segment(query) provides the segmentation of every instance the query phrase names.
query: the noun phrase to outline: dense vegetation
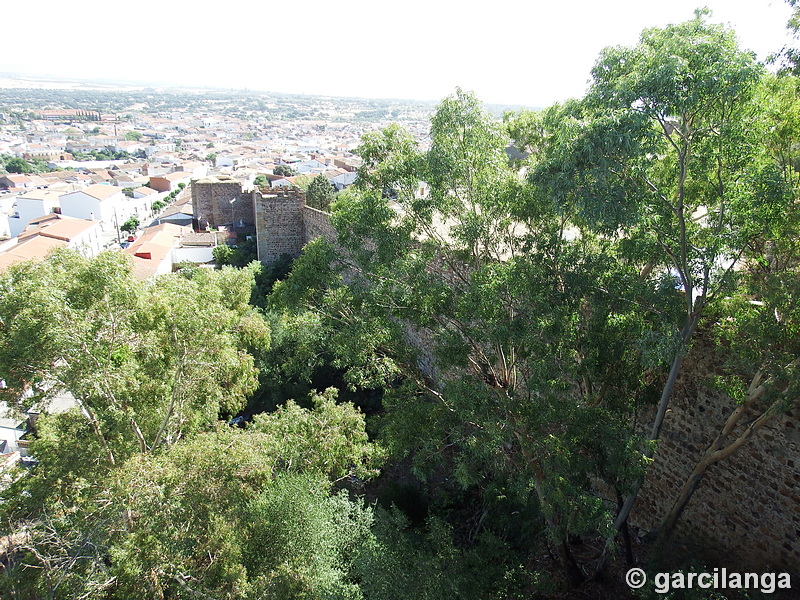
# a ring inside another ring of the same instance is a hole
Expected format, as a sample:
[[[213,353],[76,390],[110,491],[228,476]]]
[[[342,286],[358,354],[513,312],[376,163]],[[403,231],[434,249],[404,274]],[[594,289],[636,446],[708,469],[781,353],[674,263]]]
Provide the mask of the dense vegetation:
[[[218,253],[219,271],[189,268],[145,284],[133,279],[129,262],[112,253],[89,261],[69,252],[9,268],[0,278],[0,368],[11,402],[30,389],[29,404],[67,390],[80,406],[68,413],[40,417],[31,450],[39,463],[2,492],[3,533],[15,549],[4,556],[0,590],[8,598],[557,598],[625,559],[626,527],[687,357],[699,338],[714,341],[719,368],[713,383],[741,402],[681,489],[651,548],[668,547],[673,530],[708,467],[731,456],[798,398],[798,177],[800,126],[797,78],[769,75],[723,26],[708,24],[701,13],[687,23],[646,31],[635,48],[608,48],[598,57],[587,96],[537,112],[510,113],[499,122],[471,95],[460,90],[440,103],[431,121],[431,147],[424,151],[407,131],[395,125],[363,137],[358,185],[336,196],[330,209],[339,245],[318,238],[292,263],[269,270],[246,262],[248,248]],[[588,540],[599,550],[588,559],[574,552]],[[253,418],[242,428],[225,423],[237,414]],[[612,578],[604,597],[624,597]],[[742,424],[743,407],[755,417]]]

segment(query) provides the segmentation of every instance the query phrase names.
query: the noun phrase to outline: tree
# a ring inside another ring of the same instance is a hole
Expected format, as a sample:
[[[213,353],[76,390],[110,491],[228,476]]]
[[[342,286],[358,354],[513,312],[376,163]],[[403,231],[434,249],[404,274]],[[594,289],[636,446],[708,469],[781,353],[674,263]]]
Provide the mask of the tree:
[[[158,212],[165,208],[166,204],[164,201],[160,200],[155,200],[151,205],[151,210],[154,212]]]
[[[212,152],[213,153],[209,153],[206,157],[205,160],[209,162],[214,166],[216,166],[216,164],[217,154]]]
[[[24,174],[33,172],[33,167],[27,160],[17,157],[13,157],[6,161],[4,167],[7,172],[10,173]]]
[[[322,175],[318,175],[313,179],[308,187],[306,195],[308,205],[319,210],[328,211],[335,196],[335,189],[328,179]]]
[[[37,264],[25,263],[5,271],[2,278],[3,295],[0,301],[2,347],[0,369],[8,386],[4,393],[15,399],[26,390],[33,392],[33,400],[43,400],[65,390],[73,395],[84,414],[85,432],[102,451],[102,464],[108,469],[135,452],[153,452],[215,422],[220,412],[235,413],[256,383],[253,360],[246,350],[268,345],[268,327],[248,306],[253,273],[228,269],[192,278],[164,277],[149,285],[134,279],[131,264],[123,253],[105,253],[91,260],[66,251]],[[65,439],[56,431],[52,435],[63,444],[83,443],[78,439]],[[38,333],[25,342],[35,329]]]
[[[155,459],[130,461],[121,471],[113,493],[122,507],[137,517],[134,525],[115,542],[115,570],[123,587],[132,590],[153,586],[179,594],[187,593],[184,586],[225,597],[263,597],[292,598],[303,592],[334,597],[360,597],[349,576],[354,549],[368,536],[372,514],[357,501],[351,502],[345,493],[330,495],[331,481],[353,475],[369,477],[377,455],[364,430],[364,418],[351,404],[336,405],[334,389],[313,397],[313,409],[305,410],[292,403],[275,413],[261,417],[248,431],[232,429],[204,434]],[[202,448],[234,447],[236,452],[208,453]],[[176,499],[166,507],[160,500],[166,495]]]
[[[682,294],[683,309],[678,314],[662,305],[652,305],[628,291],[626,296],[661,315],[660,361],[669,366],[649,436],[651,441],[658,440],[677,377],[700,324],[709,310],[732,289],[733,273],[749,246],[767,231],[787,205],[788,196],[777,167],[759,142],[766,133],[753,98],[763,71],[751,54],[738,50],[734,34],[723,26],[706,24],[700,10],[692,21],[659,29],[646,30],[635,48],[609,48],[603,51],[593,70],[593,82],[586,100],[565,112],[551,135],[552,142],[532,172],[531,179],[564,210],[573,211],[576,218],[608,239],[616,239],[625,257],[640,266],[639,280],[662,286],[665,274],[673,277]],[[613,526],[618,531],[626,521],[643,481],[640,477],[629,490]],[[643,454],[652,455],[652,445]]]
[[[80,497],[63,512],[77,516],[69,521],[42,517],[28,523],[28,535],[20,550],[28,550],[30,559],[9,565],[0,576],[0,590],[44,588],[50,597],[67,598],[114,589],[115,597],[132,597],[143,593],[181,598],[202,595],[225,598],[295,598],[305,593],[310,597],[361,598],[353,574],[358,549],[371,537],[372,512],[357,500],[350,501],[347,491],[331,492],[333,480],[370,477],[380,457],[376,447],[368,441],[363,415],[349,404],[337,405],[335,389],[312,397],[312,410],[301,409],[295,404],[262,418],[249,430],[221,427],[178,442],[161,452],[130,457],[108,476],[69,482],[82,487]],[[53,454],[43,453],[40,464],[52,477]],[[62,560],[63,553],[75,560]]]
[[[143,134],[137,131],[130,131],[125,134],[125,139],[131,141],[139,141],[143,138]]]
[[[266,175],[262,174],[257,174],[253,182],[256,187],[262,188],[271,186],[268,179],[267,179]]]
[[[633,274],[597,253],[604,241],[595,235],[570,240],[564,234],[566,224],[548,199],[531,197],[532,190],[508,165],[503,125],[491,118],[473,96],[459,92],[441,102],[431,122],[431,150],[422,153],[411,135],[395,126],[367,135],[358,151],[364,161],[355,190],[339,196],[332,220],[347,255],[339,259],[360,275],[349,279],[346,290],[332,277],[317,244],[296,262],[286,285],[276,286],[275,294],[304,289],[297,280],[307,267],[317,281],[302,300],[356,347],[363,344],[366,323],[381,323],[381,343],[367,346],[373,364],[390,360],[401,369],[407,384],[385,396],[384,439],[401,453],[414,453],[419,474],[431,469],[447,447],[452,479],[465,489],[503,485],[506,492],[526,490],[528,505],[536,507],[567,576],[574,584],[582,578],[569,549],[568,536],[601,527],[604,512],[589,483],[590,474],[624,479],[639,468],[628,444],[624,423],[614,406],[629,394],[619,372],[639,370],[636,353],[617,352],[619,341],[644,326],[629,304],[609,301],[609,293]],[[405,323],[420,341],[404,349],[399,323]],[[420,179],[430,184],[430,194],[422,199],[416,193]],[[605,390],[612,400],[597,400],[598,390]],[[385,198],[391,189],[394,206]]]
[[[780,72],[784,74],[790,74],[797,76],[800,72],[800,51],[796,48],[786,45],[781,50],[770,55],[769,62],[780,64]],[[796,0],[786,0],[786,2],[792,9],[792,13],[785,28],[790,31],[793,37],[797,39],[800,32],[800,3]]]
[[[297,171],[288,165],[280,164],[274,167],[273,172],[275,175],[279,175],[285,177],[290,177],[298,175]]]
[[[140,225],[139,219],[135,216],[130,216],[120,227],[120,229],[129,233],[134,233]]]

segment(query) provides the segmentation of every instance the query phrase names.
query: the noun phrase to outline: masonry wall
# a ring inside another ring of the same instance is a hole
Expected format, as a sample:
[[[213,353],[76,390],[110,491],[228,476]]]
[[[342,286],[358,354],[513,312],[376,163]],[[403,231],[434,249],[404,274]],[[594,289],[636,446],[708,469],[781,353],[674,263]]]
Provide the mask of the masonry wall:
[[[711,467],[686,508],[675,532],[675,540],[689,543],[696,542],[713,549],[721,562],[718,566],[758,569],[760,573],[776,569],[800,576],[800,411],[796,410],[775,418],[734,454]],[[669,511],[681,487],[704,450],[714,439],[735,406],[734,400],[708,386],[706,367],[696,353],[688,356],[665,423],[656,457],[631,517],[631,524],[645,531],[656,529]],[[733,432],[731,440],[755,415],[745,415],[738,430]],[[701,347],[699,352],[709,355],[713,355],[713,348]]]
[[[302,191],[293,189],[285,189],[263,194],[258,191],[253,192],[253,201],[255,208],[255,222],[257,237],[258,259],[268,265],[274,264],[285,254],[295,257],[299,256],[302,248],[306,241],[303,216],[305,204],[305,196]]]
[[[206,220],[211,227],[218,228],[223,225],[235,223],[237,227],[252,227],[255,221],[254,216],[254,197],[251,192],[243,192],[240,182],[231,179],[208,177],[191,181],[191,191],[195,218]]]
[[[307,206],[303,206],[302,214],[303,224],[303,235],[305,244],[319,237],[325,237],[330,243],[335,243],[336,239],[336,233],[331,224],[329,213]]]

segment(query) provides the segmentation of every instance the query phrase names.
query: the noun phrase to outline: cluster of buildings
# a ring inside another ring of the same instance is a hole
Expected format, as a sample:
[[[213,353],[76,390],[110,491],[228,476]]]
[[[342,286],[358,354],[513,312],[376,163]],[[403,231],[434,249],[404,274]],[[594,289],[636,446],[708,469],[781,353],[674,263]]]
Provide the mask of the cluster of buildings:
[[[124,116],[66,109],[41,111],[20,126],[6,120],[0,128],[0,154],[17,157],[40,165],[47,163],[49,173],[0,174],[0,271],[15,262],[46,256],[52,249],[62,247],[82,249],[89,257],[114,246],[133,256],[137,275],[144,277],[166,272],[182,261],[210,262],[212,249],[223,237],[203,234],[214,228],[249,235],[255,234],[254,192],[289,191],[308,185],[313,177],[324,176],[337,191],[353,184],[360,161],[352,152],[369,126],[345,122],[299,121],[269,121],[267,117],[252,118],[181,111],[162,113],[135,112]],[[205,214],[195,206],[192,182],[223,181],[234,184],[215,215]],[[142,228],[131,236],[119,229],[133,217]],[[115,158],[106,160],[74,160],[89,153]],[[224,218],[239,197],[239,218]]]

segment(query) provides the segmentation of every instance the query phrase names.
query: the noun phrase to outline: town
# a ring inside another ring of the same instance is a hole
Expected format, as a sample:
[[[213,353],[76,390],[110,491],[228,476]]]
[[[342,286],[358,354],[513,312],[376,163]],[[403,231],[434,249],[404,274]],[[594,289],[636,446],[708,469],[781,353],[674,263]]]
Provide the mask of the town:
[[[757,592],[796,599],[798,512],[798,231],[799,65],[779,77],[738,46],[735,33],[698,10],[691,21],[645,30],[636,47],[610,46],[600,52],[585,96],[538,110],[494,110],[461,85],[435,105],[405,101],[96,86],[0,91],[0,213],[0,399],[17,409],[3,425],[0,496],[0,595],[17,598],[340,598],[344,600],[578,598],[742,600]]]
[[[43,257],[55,247],[82,248],[90,257],[112,246],[132,255],[144,277],[169,271],[183,260],[208,263],[218,237],[206,236],[206,252],[198,252],[197,230],[234,229],[237,220],[210,219],[193,209],[191,181],[223,179],[248,193],[254,189],[307,189],[314,177],[323,176],[337,192],[354,183],[359,160],[353,153],[364,132],[399,120],[425,143],[429,105],[422,103],[273,95],[252,93],[230,94],[197,92],[28,90],[0,90],[0,156],[4,156],[6,173],[0,176],[0,268],[29,258]],[[254,224],[245,212],[240,234]],[[236,245],[236,239],[228,236],[227,242]]]

